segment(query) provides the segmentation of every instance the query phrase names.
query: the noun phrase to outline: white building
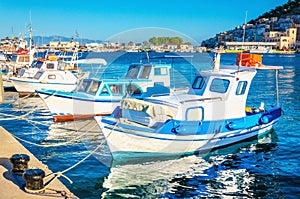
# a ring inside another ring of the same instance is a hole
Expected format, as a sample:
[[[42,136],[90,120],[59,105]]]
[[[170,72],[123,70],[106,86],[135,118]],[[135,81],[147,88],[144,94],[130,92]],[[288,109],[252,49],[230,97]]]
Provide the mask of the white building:
[[[284,32],[275,31],[265,32],[264,35],[264,41],[267,42],[276,42],[276,47],[280,49],[288,49],[292,48],[296,46],[296,42],[297,30],[296,28],[289,28]]]

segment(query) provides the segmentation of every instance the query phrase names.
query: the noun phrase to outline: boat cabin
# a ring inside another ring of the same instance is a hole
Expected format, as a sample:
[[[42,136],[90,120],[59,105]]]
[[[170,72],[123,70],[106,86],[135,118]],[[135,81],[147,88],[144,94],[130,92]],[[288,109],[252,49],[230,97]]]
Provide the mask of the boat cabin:
[[[171,65],[169,64],[158,64],[154,63],[156,64],[134,64],[130,65],[128,70],[124,78],[122,79],[130,79],[151,80],[154,82],[159,82],[163,85],[167,87],[170,87],[170,73]]]
[[[207,121],[237,118],[242,118],[246,116],[245,110],[247,97],[252,80],[256,73],[256,69],[241,67],[238,71],[234,69],[224,67],[219,72],[209,71],[205,71],[197,74],[190,90],[188,94],[176,95],[169,95],[145,98],[145,102],[133,100],[129,103],[132,105],[122,106],[121,105],[123,117],[133,121],[139,121],[139,123],[149,126],[154,126],[158,123],[162,123],[168,119],[168,117],[176,120],[193,121],[197,122],[205,120]],[[139,110],[135,107],[149,107],[156,110],[149,113],[150,108],[143,108]],[[125,101],[125,105],[130,102]],[[165,110],[160,115],[161,110]],[[140,122],[139,118],[143,118]],[[193,122],[189,124],[195,125]]]
[[[163,64],[131,64],[125,76],[121,78],[117,79],[85,79],[81,80],[76,92],[95,96],[97,98],[106,98],[110,97],[117,99],[121,99],[127,95],[140,99],[146,97],[152,96],[154,94],[170,94],[170,71],[171,65]]]
[[[29,68],[21,68],[18,73],[18,76],[23,77],[33,77],[38,71],[43,70],[41,71],[52,70],[67,70],[71,69],[70,65],[62,61],[58,61],[55,55],[50,55],[52,56],[47,56],[47,58],[46,59],[42,58],[38,58],[38,59],[33,61]]]
[[[38,80],[42,83],[53,83],[62,82],[65,84],[74,84],[77,82],[77,78],[74,74],[69,71],[55,70],[39,70],[33,77],[33,79]]]

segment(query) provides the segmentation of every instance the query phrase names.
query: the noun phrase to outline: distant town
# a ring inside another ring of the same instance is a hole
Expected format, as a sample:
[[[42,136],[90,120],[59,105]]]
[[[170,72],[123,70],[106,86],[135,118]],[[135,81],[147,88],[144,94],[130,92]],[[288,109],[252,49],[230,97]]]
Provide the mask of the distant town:
[[[260,50],[287,51],[299,51],[300,45],[300,15],[293,15],[280,18],[276,17],[266,18],[260,18],[257,22],[253,21],[242,26],[237,26],[235,29],[217,34],[215,37],[209,39],[202,42],[202,46],[209,48],[214,48],[223,45],[228,52],[232,52],[240,50]]]
[[[37,44],[34,38],[42,38],[40,37],[34,37],[32,42],[36,51],[40,52],[48,50],[53,51],[73,51],[76,47],[79,51],[102,52],[114,52],[118,51],[135,52],[145,51],[168,52],[205,52],[216,51],[220,46],[224,46],[224,52],[230,53],[231,52],[275,53],[292,53],[300,51],[300,15],[289,15],[291,16],[277,17],[261,17],[256,20],[252,20],[245,24],[234,28],[233,30],[218,33],[215,37],[202,41],[201,45],[196,46],[189,42],[184,42],[182,38],[178,37],[153,37],[146,41],[138,43],[130,41],[128,43],[116,42],[105,42],[99,41],[91,42],[91,40],[85,40],[84,44],[79,38],[74,39],[74,37],[68,38],[67,42],[65,37],[63,42],[59,37],[46,44],[38,45]],[[29,38],[15,37],[11,38],[7,37],[0,40],[0,50],[5,52],[14,51],[28,48]]]

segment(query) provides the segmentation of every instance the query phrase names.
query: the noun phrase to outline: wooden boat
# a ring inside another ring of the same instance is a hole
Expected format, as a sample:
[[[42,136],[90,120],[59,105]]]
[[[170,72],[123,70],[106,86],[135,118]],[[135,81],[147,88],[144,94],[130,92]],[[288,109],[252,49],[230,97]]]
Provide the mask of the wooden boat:
[[[271,130],[274,124],[277,123],[281,115],[281,109],[278,105],[267,110],[262,102],[259,108],[246,107],[246,103],[251,82],[256,74],[258,69],[275,69],[276,71],[282,67],[252,66],[222,66],[220,69],[220,55],[218,54],[215,61],[214,70],[200,72],[194,79],[191,90],[186,94],[149,97],[142,100],[130,98],[123,99],[120,106],[115,109],[112,115],[105,117],[96,116],[95,118],[102,130],[114,160],[126,157],[155,156],[166,156],[207,151],[222,147],[242,141],[252,137],[266,133]]]

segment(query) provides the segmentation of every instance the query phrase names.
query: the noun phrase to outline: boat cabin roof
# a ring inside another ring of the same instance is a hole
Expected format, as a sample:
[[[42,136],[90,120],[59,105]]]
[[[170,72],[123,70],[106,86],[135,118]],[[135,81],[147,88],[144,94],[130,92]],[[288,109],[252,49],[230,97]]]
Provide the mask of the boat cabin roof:
[[[161,75],[169,75],[169,69],[171,68],[171,64],[157,63],[143,64],[139,63],[135,63],[130,65],[126,74],[123,78],[126,79],[130,78],[131,79],[149,79],[152,77],[150,76]],[[153,71],[154,69],[154,73]]]

